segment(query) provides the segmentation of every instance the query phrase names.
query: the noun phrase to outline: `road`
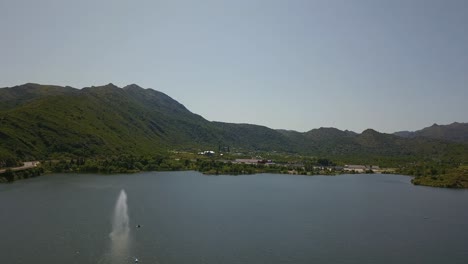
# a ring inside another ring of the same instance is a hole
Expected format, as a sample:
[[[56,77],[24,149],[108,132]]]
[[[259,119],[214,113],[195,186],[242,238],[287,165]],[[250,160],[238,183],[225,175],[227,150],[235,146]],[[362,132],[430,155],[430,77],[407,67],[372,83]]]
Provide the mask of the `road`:
[[[23,166],[18,167],[8,168],[11,169],[13,171],[17,171],[24,170],[36,167],[39,163],[39,161],[26,161],[28,162],[24,162]],[[0,169],[0,173],[3,173],[7,170],[5,169]]]

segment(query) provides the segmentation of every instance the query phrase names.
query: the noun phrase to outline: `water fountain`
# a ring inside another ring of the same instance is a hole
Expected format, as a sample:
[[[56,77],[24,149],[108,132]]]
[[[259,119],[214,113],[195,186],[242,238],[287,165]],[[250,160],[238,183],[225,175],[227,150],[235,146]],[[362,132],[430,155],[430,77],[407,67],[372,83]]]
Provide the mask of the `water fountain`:
[[[128,214],[127,197],[126,192],[122,189],[116,202],[113,216],[112,221],[112,231],[109,236],[111,241],[110,250],[110,259],[111,263],[127,263],[129,258],[130,236],[129,218]]]

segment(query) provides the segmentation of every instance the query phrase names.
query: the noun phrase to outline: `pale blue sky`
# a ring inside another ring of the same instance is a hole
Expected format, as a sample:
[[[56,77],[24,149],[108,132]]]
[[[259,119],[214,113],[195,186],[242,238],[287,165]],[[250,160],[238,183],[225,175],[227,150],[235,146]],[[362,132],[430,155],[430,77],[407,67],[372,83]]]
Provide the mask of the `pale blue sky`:
[[[330,126],[359,132],[370,127],[383,132],[418,129],[435,123],[468,122],[468,1],[462,0],[412,0],[272,1],[237,0],[229,1],[149,1],[137,0],[129,1],[0,0],[0,87],[11,86],[31,82],[81,87],[111,83],[121,86],[132,83],[162,91],[209,120],[243,123],[254,123],[270,127],[304,131],[323,126]]]

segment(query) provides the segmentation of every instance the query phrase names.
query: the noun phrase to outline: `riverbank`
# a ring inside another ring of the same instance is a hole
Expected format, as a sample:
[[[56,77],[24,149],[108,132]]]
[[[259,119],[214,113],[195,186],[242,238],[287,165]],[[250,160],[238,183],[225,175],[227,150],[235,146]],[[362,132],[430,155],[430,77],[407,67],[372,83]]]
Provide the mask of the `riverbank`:
[[[447,173],[440,175],[436,175],[418,176],[413,178],[411,182],[415,185],[429,186],[431,187],[454,188],[468,188],[468,166],[461,166]]]
[[[244,175],[262,173],[289,174],[300,175],[330,175],[353,174],[358,172],[350,171],[338,170],[316,166],[297,166],[289,164],[248,164],[231,162],[226,160],[217,160],[209,158],[202,158],[198,159],[166,157],[155,157],[151,158],[137,157],[129,155],[124,155],[120,156],[103,159],[86,159],[82,158],[65,160],[54,160],[38,162],[34,161],[25,162],[22,166],[3,170],[0,174],[0,183],[6,183],[38,176],[45,173],[96,173],[101,174],[134,173],[146,171],[197,171],[207,175]],[[468,188],[468,166],[461,166],[451,169],[446,168],[437,170],[433,167],[421,168],[412,166],[396,170],[388,173],[391,174],[414,176],[411,182],[416,185],[445,188]],[[371,170],[365,173],[373,173]]]
[[[44,172],[43,168],[34,166],[35,167],[32,167],[20,170],[7,169],[3,171],[0,175],[0,183],[10,183],[19,180],[26,179],[39,176],[43,174]]]

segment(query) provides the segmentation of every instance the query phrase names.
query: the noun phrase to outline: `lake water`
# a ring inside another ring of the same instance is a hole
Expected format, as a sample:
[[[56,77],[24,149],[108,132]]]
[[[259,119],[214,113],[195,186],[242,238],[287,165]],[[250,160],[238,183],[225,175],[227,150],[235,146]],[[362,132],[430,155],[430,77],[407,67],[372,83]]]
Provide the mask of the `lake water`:
[[[0,263],[134,263],[134,257],[142,263],[178,264],[194,263],[218,264],[245,263],[308,263],[468,263],[468,191],[412,186],[408,176],[388,175],[300,176],[267,174],[240,176],[205,176],[196,172],[152,172],[139,174],[99,175],[53,174],[0,186]]]

